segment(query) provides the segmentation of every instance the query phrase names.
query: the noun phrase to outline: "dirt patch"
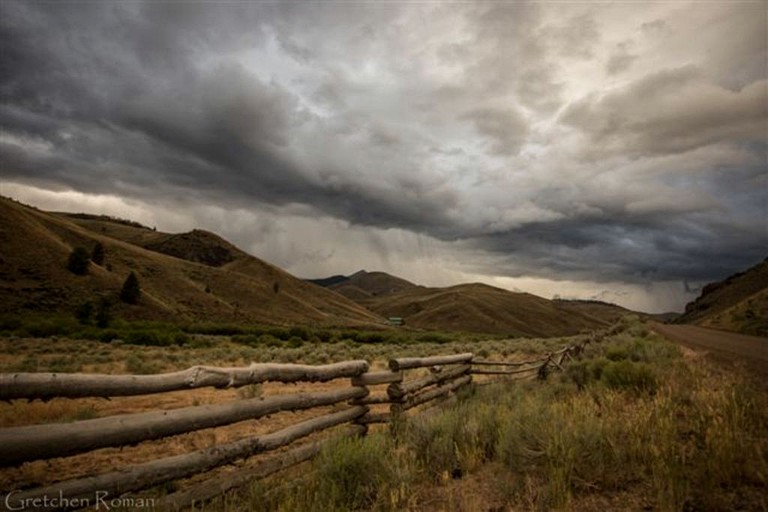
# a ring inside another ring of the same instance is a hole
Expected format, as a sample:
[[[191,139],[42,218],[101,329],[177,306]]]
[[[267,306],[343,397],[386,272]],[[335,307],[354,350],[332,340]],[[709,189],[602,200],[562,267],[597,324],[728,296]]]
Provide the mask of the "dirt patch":
[[[441,476],[441,480],[438,484],[418,489],[413,498],[413,503],[408,509],[428,512],[499,512],[507,510],[504,506],[506,500],[503,492],[504,483],[499,475],[499,468],[494,464],[489,464],[473,472],[461,475],[445,473]]]

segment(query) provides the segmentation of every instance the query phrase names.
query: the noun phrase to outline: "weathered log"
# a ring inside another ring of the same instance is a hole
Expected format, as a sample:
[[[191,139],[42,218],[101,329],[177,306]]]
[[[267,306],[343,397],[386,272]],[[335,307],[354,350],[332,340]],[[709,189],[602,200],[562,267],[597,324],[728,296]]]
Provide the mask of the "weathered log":
[[[543,362],[540,365],[514,370],[496,370],[476,369],[472,369],[471,372],[473,374],[486,375],[511,375],[525,373],[531,371],[538,370],[542,366]]]
[[[384,404],[389,403],[393,400],[387,395],[385,394],[383,395],[370,395],[355,399],[350,401],[350,404],[355,405],[365,405]]]
[[[564,371],[562,364],[567,354],[567,352],[562,352],[564,353],[560,354],[559,358],[553,358],[551,362],[559,369],[562,371]]]
[[[474,356],[472,353],[464,353],[455,355],[426,357],[422,358],[416,357],[410,357],[391,359],[389,362],[390,369],[394,372],[407,369],[437,365],[465,363],[469,363]]]
[[[393,412],[395,409],[399,412],[405,411],[423,404],[445,395],[460,388],[461,387],[470,383],[472,379],[470,375],[465,375],[439,387],[409,397],[404,403],[393,405]]]
[[[380,371],[382,372],[369,372],[352,378],[351,382],[353,386],[363,386],[385,384],[402,381],[403,380],[403,376],[402,372]]]
[[[180,491],[165,496],[154,503],[154,509],[161,511],[176,511],[208,501],[231,490],[246,485],[254,480],[261,479],[310,459],[314,457],[325,445],[342,437],[359,436],[366,427],[358,425],[353,425],[343,432],[330,438],[315,442],[305,444],[282,453],[251,468],[241,469],[235,472],[215,477]]]
[[[365,373],[369,366],[364,359],[316,366],[291,364],[255,363],[245,367],[225,368],[198,366],[181,371],[163,374],[145,375],[72,374],[58,373],[18,373],[0,374],[0,400],[24,398],[29,399],[47,399],[55,397],[107,397],[141,395],[205,387],[228,388],[271,381],[290,382],[320,382],[345,377],[352,377]]]
[[[372,413],[370,412],[361,417],[357,421],[357,423],[365,425],[369,424],[378,423],[388,423],[391,417],[390,412],[386,412]]]
[[[547,358],[539,358],[539,359],[523,361],[498,361],[476,360],[472,359],[472,365],[485,366],[494,366],[515,367],[538,363],[543,362]]]
[[[194,452],[160,459],[104,474],[56,483],[46,487],[17,492],[8,498],[10,505],[14,506],[20,502],[54,496],[63,504],[87,500],[93,505],[96,496],[107,501],[126,493],[140,490],[166,482],[208,471],[214,468],[246,457],[276,449],[315,432],[354,420],[367,412],[367,407],[355,406],[342,411],[314,418],[269,434],[256,436]],[[80,507],[60,507],[63,511]]]
[[[113,416],[64,424],[50,424],[15,427],[0,429],[0,466],[8,466],[34,460],[66,456],[104,447],[129,445],[141,442],[261,417],[283,411],[304,409],[329,405],[343,401],[363,397],[369,393],[363,386],[333,391],[272,396],[265,399],[251,399],[228,403],[187,407],[183,408]]]
[[[425,377],[404,382],[390,384],[387,389],[387,393],[389,397],[397,398],[401,398],[407,395],[418,391],[426,387],[444,382],[458,377],[466,373],[471,369],[471,365],[460,365],[438,373],[433,373]]]

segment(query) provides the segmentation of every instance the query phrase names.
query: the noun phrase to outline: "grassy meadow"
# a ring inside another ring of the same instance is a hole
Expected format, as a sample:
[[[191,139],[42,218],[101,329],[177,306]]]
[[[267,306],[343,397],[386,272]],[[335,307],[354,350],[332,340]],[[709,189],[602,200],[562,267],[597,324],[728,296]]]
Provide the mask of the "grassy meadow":
[[[197,509],[208,510],[340,511],[349,510],[477,511],[482,510],[652,510],[671,511],[768,510],[768,395],[755,376],[739,368],[714,364],[702,355],[676,346],[654,334],[638,318],[626,317],[602,342],[589,344],[581,356],[545,381],[500,380],[474,384],[436,412],[408,417],[392,431],[385,427],[373,428],[366,437],[336,441],[310,463],[224,495]],[[520,360],[550,352],[585,338],[535,339],[487,339],[400,330],[368,332],[303,328],[184,326],[114,323],[109,336],[98,336],[109,330],[90,327],[91,339],[70,339],[78,325],[53,325],[45,338],[34,337],[22,321],[1,325],[0,368],[2,372],[28,371],[150,373],[182,369],[197,364],[228,366],[270,361],[316,364],[363,358],[382,368],[390,357],[472,352],[489,359]],[[3,404],[0,415],[3,425],[84,419],[101,416],[112,401],[56,400],[46,404]],[[256,397],[263,390],[247,388],[235,391],[213,390],[228,399]],[[8,481],[22,482],[27,475],[11,475]],[[129,449],[106,453],[113,458]],[[155,490],[160,495],[176,487]],[[167,449],[159,444],[146,450]],[[41,475],[51,468],[40,466]]]
[[[248,489],[219,498],[203,510],[239,510],[245,507],[281,511],[332,510],[445,510],[457,511],[500,510],[650,510],[673,511],[698,510],[767,510],[768,500],[768,404],[765,391],[749,374],[712,364],[698,354],[682,350],[648,331],[644,325],[634,322],[602,343],[589,345],[581,360],[572,364],[562,373],[552,374],[547,382],[500,382],[473,388],[462,393],[457,402],[436,414],[411,417],[392,435],[385,431],[375,432],[362,439],[345,439],[324,450],[298,482],[275,487],[275,481],[256,482]]]
[[[328,328],[189,324],[179,325],[156,322],[136,322],[114,321],[104,328],[82,324],[69,317],[14,317],[0,321],[0,372],[88,372],[147,374],[184,369],[194,365],[234,366],[268,362],[285,363],[323,364],[354,359],[366,359],[374,365],[386,365],[388,358],[472,352],[486,358],[507,359],[520,355],[542,354],[579,341],[583,336],[539,339],[521,338],[509,339],[499,336],[437,332],[401,329],[364,330],[344,328],[332,329]]]

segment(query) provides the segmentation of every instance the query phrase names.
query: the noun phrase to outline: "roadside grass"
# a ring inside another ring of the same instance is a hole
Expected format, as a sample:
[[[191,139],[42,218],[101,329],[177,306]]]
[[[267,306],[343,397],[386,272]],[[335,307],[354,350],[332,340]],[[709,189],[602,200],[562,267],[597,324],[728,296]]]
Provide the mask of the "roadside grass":
[[[602,343],[589,345],[580,360],[546,382],[505,382],[471,388],[452,406],[434,415],[411,417],[394,438],[386,431],[373,432],[365,438],[332,445],[313,462],[303,482],[290,488],[271,487],[263,482],[227,500],[238,507],[285,511],[324,510],[441,510],[423,497],[435,495],[476,473],[492,481],[493,496],[487,499],[512,510],[603,510],[617,507],[632,510],[766,510],[768,490],[768,399],[752,376],[714,365],[702,358],[685,358],[676,346],[650,333],[643,324],[628,320],[621,330]],[[450,503],[451,510],[472,510],[478,499]],[[214,501],[205,509],[218,510],[222,501]]]

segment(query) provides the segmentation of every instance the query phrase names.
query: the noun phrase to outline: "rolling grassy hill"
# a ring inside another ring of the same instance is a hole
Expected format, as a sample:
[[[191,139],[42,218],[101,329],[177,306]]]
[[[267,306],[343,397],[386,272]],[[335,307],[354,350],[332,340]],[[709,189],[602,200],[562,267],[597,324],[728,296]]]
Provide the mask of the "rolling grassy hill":
[[[482,332],[515,336],[527,336],[542,337],[570,335],[603,327],[609,323],[564,307],[552,301],[527,293],[518,293],[478,283],[472,283],[443,288],[412,287],[389,295],[361,299],[360,303],[379,315],[387,317],[403,317],[408,326],[435,330]]]
[[[252,322],[276,324],[359,325],[381,324],[382,318],[340,295],[305,282],[276,267],[251,256],[213,234],[198,230],[179,235],[161,233],[134,223],[96,216],[46,213],[5,198],[0,198],[0,313],[33,312],[71,312],[80,304],[118,293],[127,275],[133,271],[139,276],[143,294],[138,305],[115,304],[114,313],[123,318],[175,321]],[[66,269],[68,256],[76,246],[90,250],[99,242],[104,246],[106,255],[103,267],[90,262],[87,276],[77,276]]]
[[[200,229],[178,234],[163,233],[131,221],[93,215],[44,212],[0,197],[0,301],[0,313],[29,312],[72,313],[80,304],[116,296],[130,271],[137,273],[143,292],[138,305],[115,303],[114,314],[121,318],[192,322],[223,322],[336,326],[371,326],[385,324],[385,317],[404,317],[407,328],[541,337],[569,335],[604,327],[628,311],[613,305],[549,300],[526,293],[517,293],[481,284],[467,284],[444,288],[426,288],[387,273],[361,271],[351,275],[316,281],[328,288],[301,280],[276,267],[250,255],[215,234]],[[67,258],[74,248],[82,247],[90,252],[97,243],[104,245],[106,256],[103,266],[91,262],[86,276],[76,276],[66,268]]]
[[[406,326],[423,329],[463,332],[480,332],[516,336],[534,336],[541,337],[569,335],[610,325],[623,316],[633,312],[616,305],[593,301],[551,301],[531,294],[514,292],[478,283],[458,285],[446,288],[432,288],[420,286],[401,278],[382,272],[360,271],[350,276],[335,276],[311,281],[338,292],[381,316],[404,318]]]
[[[310,279],[309,282],[331,289],[353,300],[358,301],[378,296],[386,296],[404,290],[418,288],[415,284],[403,279],[384,272],[368,272],[363,269],[349,276],[338,275],[320,279]]]
[[[615,304],[596,300],[581,300],[559,299],[554,299],[553,302],[560,308],[570,311],[577,312],[594,320],[608,325],[612,325],[624,316],[628,314],[634,314],[635,312]]]
[[[765,260],[747,270],[734,274],[723,280],[706,285],[697,299],[687,305],[685,313],[676,320],[677,323],[687,323],[725,330],[768,337],[768,257]]]

